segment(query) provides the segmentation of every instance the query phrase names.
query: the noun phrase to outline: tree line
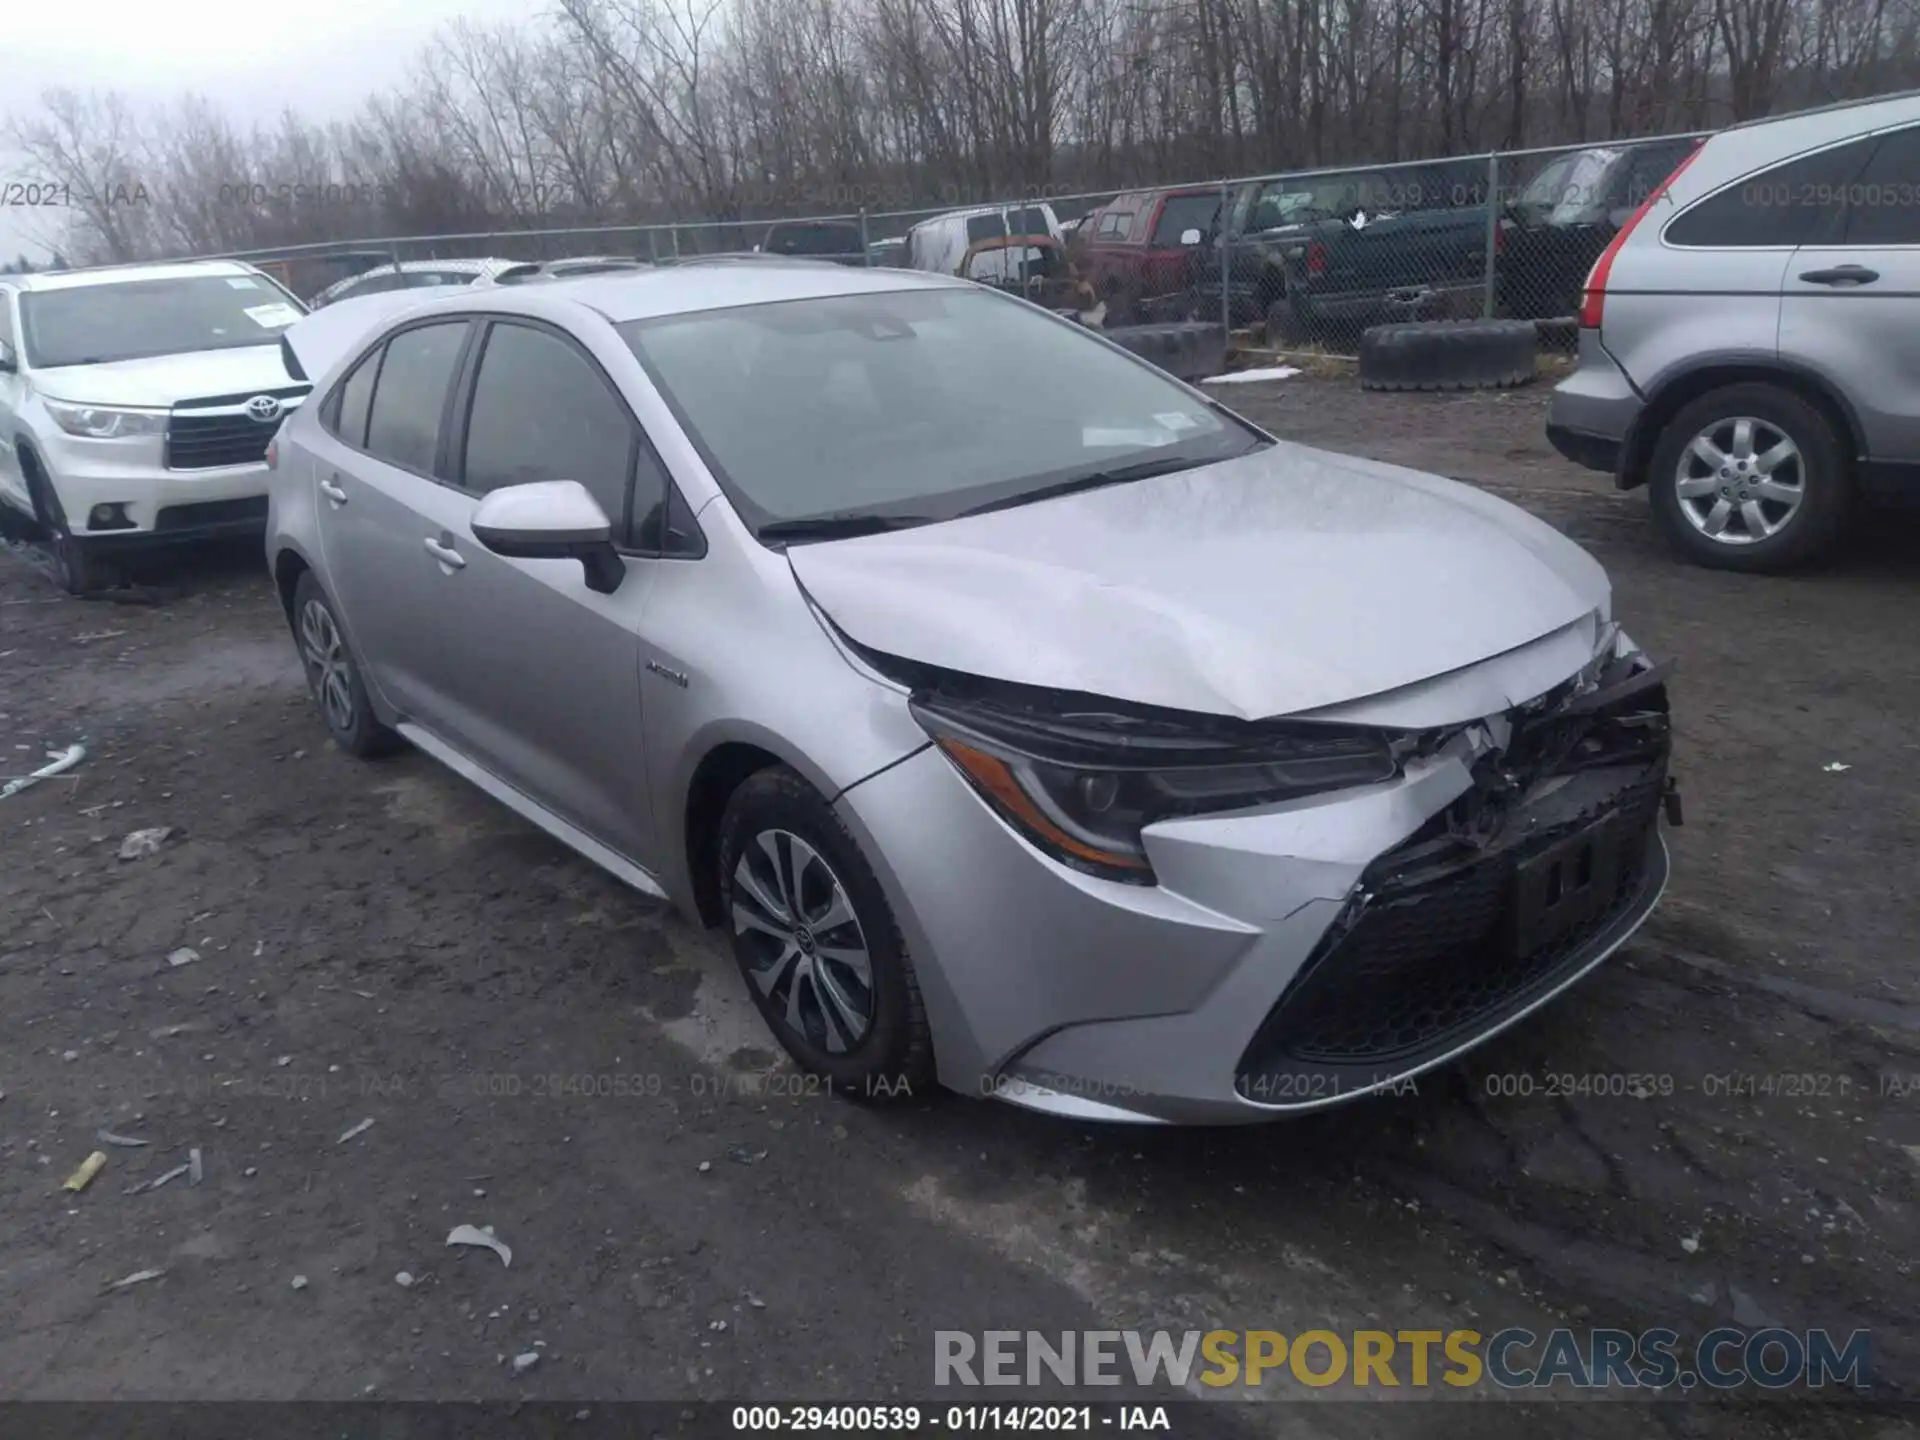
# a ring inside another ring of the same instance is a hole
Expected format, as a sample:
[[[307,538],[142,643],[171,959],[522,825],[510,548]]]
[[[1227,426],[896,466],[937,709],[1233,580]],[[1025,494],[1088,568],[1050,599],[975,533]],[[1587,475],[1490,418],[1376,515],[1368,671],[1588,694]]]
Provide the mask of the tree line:
[[[1920,0],[558,0],[557,12],[513,26],[448,25],[417,58],[404,87],[369,96],[353,119],[321,126],[288,112],[274,125],[242,128],[203,96],[145,109],[116,93],[51,92],[6,127],[33,180],[59,189],[64,204],[44,210],[48,243],[84,264],[380,236],[892,210],[1703,129],[1791,108],[1920,85]]]

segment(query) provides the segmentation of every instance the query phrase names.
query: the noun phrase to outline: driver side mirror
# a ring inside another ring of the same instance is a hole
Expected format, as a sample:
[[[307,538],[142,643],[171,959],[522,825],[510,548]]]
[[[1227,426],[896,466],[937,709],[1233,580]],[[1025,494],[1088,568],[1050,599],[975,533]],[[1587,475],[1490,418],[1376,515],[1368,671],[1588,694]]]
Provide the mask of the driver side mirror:
[[[1202,231],[1196,228],[1190,228],[1183,231],[1179,238],[1179,243],[1183,246],[1196,246],[1201,244],[1204,238]]]
[[[16,373],[18,369],[18,362],[12,346],[4,340],[0,340],[0,372]]]
[[[612,543],[612,524],[591,494],[576,480],[534,482],[500,488],[486,495],[475,510],[470,526],[475,539],[491,552],[512,559],[576,559],[582,563],[588,588],[603,595],[616,592],[625,574],[626,565]]]

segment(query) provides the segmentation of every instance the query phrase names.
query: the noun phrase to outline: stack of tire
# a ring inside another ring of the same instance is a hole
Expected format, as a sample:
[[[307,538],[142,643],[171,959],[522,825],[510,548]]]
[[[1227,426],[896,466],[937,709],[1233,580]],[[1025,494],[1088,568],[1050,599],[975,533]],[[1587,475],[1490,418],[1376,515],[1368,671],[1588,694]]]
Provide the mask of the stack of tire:
[[[1538,345],[1536,326],[1529,320],[1465,320],[1384,324],[1371,327],[1362,333],[1358,355],[1358,377],[1362,389],[1381,391],[1447,391],[1513,388],[1530,382],[1535,374]]]
[[[1104,329],[1101,333],[1106,337],[1179,379],[1190,382],[1220,374],[1225,368],[1226,338],[1219,321],[1186,321],[1169,323],[1133,325]]]

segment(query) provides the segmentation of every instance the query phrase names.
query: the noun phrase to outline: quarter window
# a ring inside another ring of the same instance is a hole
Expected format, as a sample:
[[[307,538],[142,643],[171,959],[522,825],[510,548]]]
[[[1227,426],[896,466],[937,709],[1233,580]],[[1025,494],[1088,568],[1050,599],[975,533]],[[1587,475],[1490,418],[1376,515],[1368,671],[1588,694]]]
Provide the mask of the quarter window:
[[[1819,243],[1836,234],[1850,184],[1860,171],[1875,141],[1868,137],[1797,158],[1739,182],[1686,212],[1666,228],[1665,239],[1673,245],[1718,248],[1792,247]]]
[[[375,381],[379,367],[380,353],[376,352],[364,358],[340,386],[334,410],[335,417],[334,432],[344,442],[356,448],[364,448],[367,437],[368,421]]]
[[[424,474],[432,474],[445,403],[467,333],[467,321],[432,324],[403,331],[388,341],[374,391],[366,442],[366,450],[382,460]]]
[[[480,495],[505,486],[551,480],[574,480],[585,486],[613,522],[616,536],[626,535],[629,518],[628,499],[638,428],[624,404],[592,364],[571,345],[549,333],[526,325],[495,323],[486,340],[473,396],[464,456],[464,488]],[[655,509],[659,494],[637,497],[632,514],[645,517]]]

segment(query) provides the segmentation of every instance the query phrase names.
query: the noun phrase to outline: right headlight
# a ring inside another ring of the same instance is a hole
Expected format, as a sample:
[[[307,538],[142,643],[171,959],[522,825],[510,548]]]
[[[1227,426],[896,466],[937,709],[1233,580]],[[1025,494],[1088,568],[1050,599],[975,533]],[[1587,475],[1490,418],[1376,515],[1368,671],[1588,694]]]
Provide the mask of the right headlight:
[[[1234,810],[1325,791],[1387,781],[1399,772],[1389,735],[1356,727],[1308,722],[1246,727],[1242,734],[1182,733],[1173,725],[1149,722],[1112,728],[920,694],[910,702],[915,719],[991,808],[1033,844],[1064,864],[1101,877],[1139,884],[1156,883],[1141,837],[1146,826],[1168,818]]]
[[[41,396],[42,403],[51,417],[67,434],[85,438],[114,439],[164,434],[169,413],[164,410],[146,410],[76,404]]]

